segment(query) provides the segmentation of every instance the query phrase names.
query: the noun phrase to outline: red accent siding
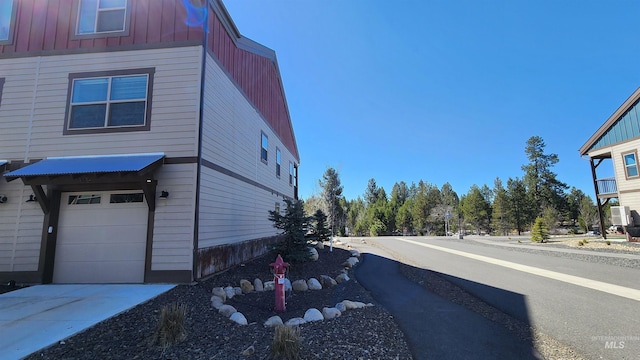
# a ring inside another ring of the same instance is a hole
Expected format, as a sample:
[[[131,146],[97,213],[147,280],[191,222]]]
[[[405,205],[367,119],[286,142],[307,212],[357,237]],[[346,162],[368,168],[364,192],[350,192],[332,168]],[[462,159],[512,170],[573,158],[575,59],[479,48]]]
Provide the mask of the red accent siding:
[[[73,6],[77,4],[74,0],[21,0],[17,2],[17,22],[15,27],[13,44],[0,45],[0,56],[19,53],[25,55],[50,51],[58,51],[84,49],[99,51],[111,47],[133,46],[181,41],[202,41],[204,34],[202,26],[191,27],[185,24],[187,13],[181,0],[132,0],[128,35],[90,38],[79,40],[73,39],[76,25],[76,12]],[[237,47],[233,34],[229,34],[215,11],[210,11],[208,42],[210,49],[242,90],[279,136],[285,145],[299,162],[299,157],[278,69],[275,61],[267,57]]]
[[[284,95],[284,90],[281,86],[279,72],[275,61],[265,57],[237,47],[230,35],[214,11],[209,18],[209,30],[208,45],[210,49],[244,92],[280,137],[283,143],[291,152],[294,157],[299,161],[299,156]]]
[[[17,19],[13,44],[0,46],[0,58],[2,54],[39,52],[51,50],[60,50],[84,48],[101,48],[108,46],[138,45],[153,43],[192,40],[201,42],[203,33],[202,29],[193,29],[185,25],[186,13],[181,1],[173,0],[136,0],[132,2],[132,8],[128,36],[115,36],[90,39],[74,40],[70,37],[75,32],[74,0],[18,0]]]

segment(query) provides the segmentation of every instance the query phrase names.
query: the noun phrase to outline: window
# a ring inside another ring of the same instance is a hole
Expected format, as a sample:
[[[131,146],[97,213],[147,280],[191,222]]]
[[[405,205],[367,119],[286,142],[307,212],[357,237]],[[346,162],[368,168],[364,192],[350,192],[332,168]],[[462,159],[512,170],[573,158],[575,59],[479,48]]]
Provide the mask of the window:
[[[632,178],[637,177],[639,176],[637,160],[637,155],[635,151],[630,153],[622,154],[624,163],[625,170],[625,174],[627,178]]]
[[[139,203],[143,202],[144,197],[143,193],[127,193],[123,194],[111,194],[110,197],[110,203]]]
[[[280,214],[280,204],[281,203],[277,202],[275,204],[275,212],[278,214]]]
[[[268,139],[267,135],[263,132],[261,134],[261,160],[265,163],[269,162],[268,161]]]
[[[126,33],[128,29],[129,15],[130,11],[129,4],[130,1],[124,0],[79,0],[76,34],[77,36],[111,33]]]
[[[289,185],[293,185],[293,180],[294,170],[293,163],[291,162],[289,162]]]
[[[91,204],[100,204],[101,200],[101,196],[100,195],[92,194],[85,194],[81,195],[70,195],[68,199],[68,205]]]
[[[4,84],[5,82],[5,78],[0,78],[0,105],[1,107],[2,96]]]
[[[276,148],[276,175],[279,179],[280,178],[281,172],[281,153],[279,148]]]
[[[0,0],[0,45],[12,44],[13,38],[13,34],[15,26],[17,3],[15,0]]]
[[[109,131],[148,130],[151,99],[153,69],[145,69],[106,73],[74,74],[70,75],[69,96],[65,128],[65,134],[78,133],[87,133],[79,130],[105,130]]]

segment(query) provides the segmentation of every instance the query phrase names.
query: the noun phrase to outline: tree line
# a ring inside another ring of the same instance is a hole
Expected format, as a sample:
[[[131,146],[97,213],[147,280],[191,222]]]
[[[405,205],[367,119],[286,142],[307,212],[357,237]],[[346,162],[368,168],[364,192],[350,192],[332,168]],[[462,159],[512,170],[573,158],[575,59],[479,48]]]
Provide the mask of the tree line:
[[[315,214],[319,209],[327,215],[328,225],[334,234],[343,235],[372,236],[408,234],[423,235],[443,235],[460,231],[501,235],[518,234],[529,231],[538,218],[551,232],[560,227],[567,228],[569,232],[590,231],[599,221],[597,210],[592,199],[581,191],[558,180],[553,168],[559,161],[557,154],[546,154],[544,140],[538,136],[533,136],[526,141],[525,152],[529,163],[522,165],[523,176],[506,179],[506,183],[499,178],[494,179],[493,187],[473,185],[465,194],[459,195],[448,182],[439,187],[424,180],[409,184],[403,181],[395,182],[390,194],[371,177],[363,195],[350,200],[344,198],[338,172],[328,167],[319,182],[322,194],[311,196],[304,201],[304,209],[307,214]]]

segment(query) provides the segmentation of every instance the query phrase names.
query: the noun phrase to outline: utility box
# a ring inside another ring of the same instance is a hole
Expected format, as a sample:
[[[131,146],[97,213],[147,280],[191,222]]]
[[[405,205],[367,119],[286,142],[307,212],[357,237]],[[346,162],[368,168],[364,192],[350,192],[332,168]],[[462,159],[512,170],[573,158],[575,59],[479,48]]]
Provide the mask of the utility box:
[[[612,225],[621,226],[626,226],[633,225],[633,221],[631,215],[630,208],[627,206],[611,206],[611,217]]]

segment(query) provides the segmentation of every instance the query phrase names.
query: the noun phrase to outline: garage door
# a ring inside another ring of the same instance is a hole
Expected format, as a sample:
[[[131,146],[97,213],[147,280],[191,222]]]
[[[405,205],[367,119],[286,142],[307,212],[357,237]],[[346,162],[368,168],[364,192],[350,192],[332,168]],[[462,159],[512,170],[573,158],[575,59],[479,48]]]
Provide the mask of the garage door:
[[[148,209],[142,192],[116,191],[114,192],[62,193],[53,278],[53,283],[144,283],[144,271],[147,229],[147,219]]]

